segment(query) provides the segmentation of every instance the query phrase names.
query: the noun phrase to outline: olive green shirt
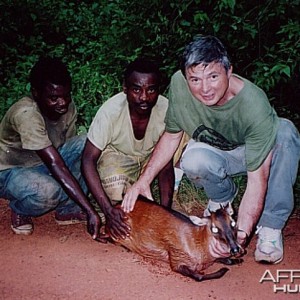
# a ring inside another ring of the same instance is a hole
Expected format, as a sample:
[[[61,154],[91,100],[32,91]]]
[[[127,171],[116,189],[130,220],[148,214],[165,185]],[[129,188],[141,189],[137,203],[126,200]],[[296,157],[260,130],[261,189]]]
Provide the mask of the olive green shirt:
[[[207,106],[203,104],[192,95],[188,87],[186,80],[180,70],[172,76],[169,92],[169,107],[166,116],[166,132],[175,133],[183,130],[190,136],[197,141],[204,142],[220,149],[227,151],[241,145],[245,145],[247,169],[253,171],[259,168],[273,147],[275,142],[279,121],[276,113],[271,106],[265,93],[255,85],[249,81],[237,75],[233,74],[244,82],[244,86],[238,94],[225,104],[221,106]]]
[[[75,125],[76,119],[76,110],[73,101],[69,107],[68,112],[55,122],[42,115],[35,101],[29,97],[25,97],[20,100],[11,106],[3,118],[0,124],[0,170],[3,170],[15,167],[29,167],[41,164],[41,160],[35,151],[44,149],[52,145],[56,148],[64,144],[66,140],[76,134],[76,129]]]

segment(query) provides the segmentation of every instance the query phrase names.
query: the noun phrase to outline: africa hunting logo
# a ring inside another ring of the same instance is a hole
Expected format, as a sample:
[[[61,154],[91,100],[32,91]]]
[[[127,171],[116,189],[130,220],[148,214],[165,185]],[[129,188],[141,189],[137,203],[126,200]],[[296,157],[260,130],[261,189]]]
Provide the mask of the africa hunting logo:
[[[280,293],[291,294],[300,293],[300,269],[293,270],[289,270],[281,269],[283,270],[278,270],[271,272],[270,270],[266,270],[262,276],[259,282],[262,283],[269,282],[273,282],[273,292],[276,293]]]

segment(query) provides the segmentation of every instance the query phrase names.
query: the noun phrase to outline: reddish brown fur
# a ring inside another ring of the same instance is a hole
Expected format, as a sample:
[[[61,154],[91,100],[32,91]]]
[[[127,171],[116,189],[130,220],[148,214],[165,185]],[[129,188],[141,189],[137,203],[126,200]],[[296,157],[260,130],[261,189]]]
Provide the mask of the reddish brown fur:
[[[217,272],[212,274],[208,274],[208,278],[206,278],[202,271],[217,260],[209,253],[208,245],[213,238],[210,230],[210,226],[195,226],[188,218],[173,211],[170,211],[153,202],[139,199],[136,203],[133,211],[128,214],[128,223],[131,228],[130,236],[123,240],[121,239],[116,242],[137,253],[142,256],[170,262],[172,270],[200,281],[205,279],[218,278],[224,275],[229,270],[224,268]]]

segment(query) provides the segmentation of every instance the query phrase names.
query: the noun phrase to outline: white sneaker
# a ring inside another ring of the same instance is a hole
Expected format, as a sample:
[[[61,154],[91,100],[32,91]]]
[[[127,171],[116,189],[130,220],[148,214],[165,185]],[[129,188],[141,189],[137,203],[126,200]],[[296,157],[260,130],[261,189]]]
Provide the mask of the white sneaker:
[[[281,230],[277,229],[273,229],[268,227],[264,227],[260,226],[257,230],[258,238],[255,253],[254,253],[256,261],[262,263],[276,264],[282,261],[283,257],[283,249],[282,234]]]

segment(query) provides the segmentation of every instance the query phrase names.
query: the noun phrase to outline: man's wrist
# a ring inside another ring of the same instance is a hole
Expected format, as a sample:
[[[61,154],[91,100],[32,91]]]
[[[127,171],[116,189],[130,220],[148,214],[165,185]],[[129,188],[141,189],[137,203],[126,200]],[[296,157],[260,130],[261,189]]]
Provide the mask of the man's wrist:
[[[154,177],[149,174],[149,170],[147,170],[147,167],[145,171],[145,172],[142,173],[138,180],[138,181],[141,187],[142,186],[150,186],[155,177]]]

